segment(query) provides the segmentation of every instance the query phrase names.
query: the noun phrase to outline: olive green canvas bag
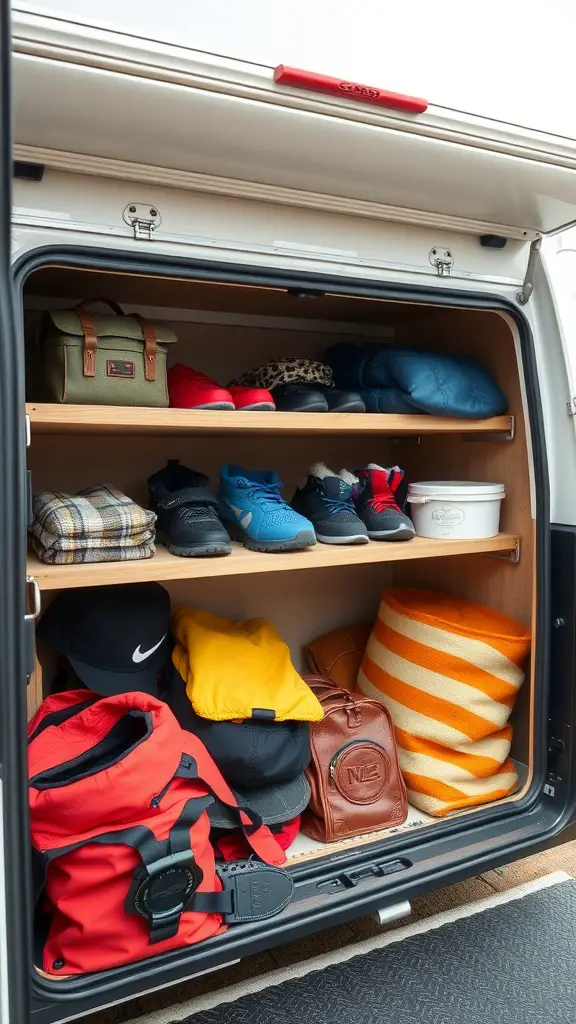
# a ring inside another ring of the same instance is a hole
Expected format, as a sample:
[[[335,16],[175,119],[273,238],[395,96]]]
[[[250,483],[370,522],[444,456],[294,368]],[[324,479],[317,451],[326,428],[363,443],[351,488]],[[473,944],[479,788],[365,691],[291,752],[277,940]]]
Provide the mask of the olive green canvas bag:
[[[71,310],[54,310],[46,313],[39,334],[43,400],[57,403],[157,407],[169,406],[166,371],[167,346],[178,339],[170,325],[149,321],[135,315],[124,315],[123,310],[114,301],[94,299],[81,303]],[[89,312],[87,307],[95,303],[104,303],[114,310],[114,314]]]

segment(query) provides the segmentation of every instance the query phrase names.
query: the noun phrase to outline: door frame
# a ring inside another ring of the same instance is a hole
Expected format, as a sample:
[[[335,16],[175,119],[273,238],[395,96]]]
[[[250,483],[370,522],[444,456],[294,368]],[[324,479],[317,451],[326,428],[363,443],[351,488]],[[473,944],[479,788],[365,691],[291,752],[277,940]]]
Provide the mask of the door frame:
[[[543,612],[538,621],[538,672],[544,688],[548,677],[547,653],[550,641],[549,604],[550,525],[547,464],[533,340],[530,327],[522,311],[513,303],[496,294],[401,285],[268,268],[258,268],[170,256],[152,252],[140,253],[86,246],[61,244],[40,246],[20,256],[13,267],[19,295],[28,274],[52,262],[72,267],[154,274],[160,276],[229,281],[245,284],[305,288],[374,298],[503,311],[514,320],[520,337],[534,452],[538,521],[538,603]],[[367,892],[351,891],[334,897],[330,908],[316,890],[323,880],[348,869],[348,854],[333,855],[329,865],[302,865],[292,871],[296,885],[304,900],[313,896],[316,927],[325,927],[371,911],[374,907],[414,897],[415,893],[447,884],[531,852],[540,844],[548,844],[573,813],[567,802],[576,797],[558,786],[554,800],[541,797],[547,766],[546,743],[537,744],[534,772],[537,783],[518,803],[511,819],[507,808],[492,807],[476,812],[474,820],[476,863],[470,869],[468,828],[457,822],[442,822],[442,842],[433,828],[421,840],[412,871],[388,877],[367,885]],[[257,951],[310,932],[310,922],[295,904],[288,921],[281,918],[256,933],[252,927],[203,943],[193,950],[194,966],[188,949],[92,977],[80,977],[63,984],[33,975],[35,1018],[43,1024],[67,1016],[69,1012],[92,1012],[114,999],[119,1001],[140,995],[143,990],[167,986]],[[388,857],[411,856],[415,837],[406,835],[401,849],[366,847],[357,859],[359,865]],[[545,722],[547,715],[547,692],[540,695],[538,717]]]

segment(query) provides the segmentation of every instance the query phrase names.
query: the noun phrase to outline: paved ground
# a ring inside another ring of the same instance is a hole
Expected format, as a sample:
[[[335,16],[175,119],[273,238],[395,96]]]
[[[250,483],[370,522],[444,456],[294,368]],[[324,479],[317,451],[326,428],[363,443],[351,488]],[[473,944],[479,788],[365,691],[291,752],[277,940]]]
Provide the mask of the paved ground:
[[[246,959],[241,964],[161,992],[126,1003],[119,1007],[84,1018],[84,1024],[121,1024],[138,1016],[247,979],[301,960],[305,960],[348,944],[367,938],[383,930],[370,918],[362,918],[350,923],[315,934],[307,940],[301,940]],[[557,870],[564,870],[576,877],[576,841],[508,866],[420,897],[413,901],[413,920],[420,919],[505,890]]]

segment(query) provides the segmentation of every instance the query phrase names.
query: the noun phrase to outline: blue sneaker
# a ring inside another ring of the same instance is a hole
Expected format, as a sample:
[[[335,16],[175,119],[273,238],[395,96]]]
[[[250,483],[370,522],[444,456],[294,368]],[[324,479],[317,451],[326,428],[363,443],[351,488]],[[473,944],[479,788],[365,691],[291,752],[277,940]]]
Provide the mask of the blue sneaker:
[[[292,507],[301,514],[308,516],[313,524],[318,542],[329,544],[356,544],[369,543],[368,531],[362,520],[356,513],[353,501],[353,484],[342,479],[321,463],[316,463],[310,469],[305,486],[297,489],[292,500]]]
[[[296,550],[303,549],[316,543],[314,527],[310,521],[296,512],[285,502],[280,493],[282,484],[274,471],[246,471],[235,465],[222,466],[219,499],[220,518],[226,523],[231,535],[242,542],[250,550],[268,552]]]

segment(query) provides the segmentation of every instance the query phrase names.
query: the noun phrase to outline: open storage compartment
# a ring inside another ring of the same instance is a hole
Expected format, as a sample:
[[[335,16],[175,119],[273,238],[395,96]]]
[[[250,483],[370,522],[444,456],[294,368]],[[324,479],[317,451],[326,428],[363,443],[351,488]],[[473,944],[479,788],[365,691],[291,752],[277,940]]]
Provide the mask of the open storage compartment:
[[[171,323],[179,339],[169,352],[169,364],[184,362],[224,384],[248,368],[285,354],[319,358],[334,341],[373,341],[469,355],[487,367],[508,398],[508,413],[488,420],[466,420],[420,415],[212,411],[42,404],[27,396],[32,442],[27,458],[34,490],[74,491],[109,481],[147,508],[146,478],[173,458],[208,475],[215,491],[221,464],[233,462],[253,469],[273,468],[279,473],[287,501],[313,462],[324,462],[335,470],[374,463],[403,466],[408,481],[439,479],[498,481],[506,487],[499,536],[485,540],[431,540],[419,537],[402,544],[373,542],[358,547],[318,545],[306,551],[269,555],[237,547],[225,558],[177,558],[160,545],[152,560],[48,566],[31,553],[27,570],[41,588],[43,609],[61,589],[155,580],[167,587],[173,603],[191,605],[235,620],[265,615],[289,645],[295,667],[305,673],[303,645],[325,632],[354,622],[374,622],[382,592],[389,587],[424,587],[479,602],[516,618],[536,635],[536,567],[533,456],[527,419],[520,339],[512,317],[498,309],[453,307],[421,301],[395,301],[345,293],[325,292],[315,283],[308,291],[278,282],[267,285],[161,276],[161,272],[137,273],[81,268],[63,263],[32,271],[24,285],[24,321],[28,343],[33,336],[42,310],[73,307],[80,300],[107,296],[128,311]],[[288,852],[289,865],[299,868],[342,853],[350,856],[428,826],[442,827],[442,821],[412,807],[404,826],[326,845],[300,834]],[[511,805],[528,792],[534,769],[535,673],[527,664],[525,681],[511,717],[514,733],[512,753],[520,778],[519,791],[497,803]],[[55,677],[52,653],[41,649],[29,687],[29,712],[33,713]],[[446,818],[449,825],[488,810],[483,805]]]

